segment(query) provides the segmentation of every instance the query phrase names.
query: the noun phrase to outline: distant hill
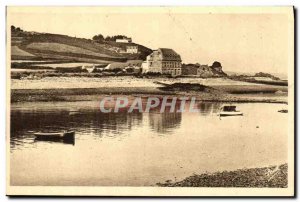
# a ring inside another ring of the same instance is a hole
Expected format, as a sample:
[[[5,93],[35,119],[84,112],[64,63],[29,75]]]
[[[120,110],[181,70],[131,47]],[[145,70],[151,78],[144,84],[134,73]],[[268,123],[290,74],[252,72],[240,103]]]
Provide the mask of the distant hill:
[[[238,76],[240,75],[252,77],[256,75],[256,76],[260,76],[256,74],[259,74],[257,73],[251,73],[239,72],[229,71],[225,71],[228,76]],[[272,73],[272,72],[267,74],[272,75],[281,79],[282,80],[287,80],[288,76],[287,78],[287,74],[279,73]],[[263,76],[266,77],[266,76],[267,75]]]
[[[56,34],[32,32],[28,32],[12,26],[11,30],[11,54],[12,60],[37,60],[52,59],[66,61],[72,61],[85,62],[100,63],[125,62],[128,60],[145,60],[146,56],[152,53],[152,50],[144,46],[133,43],[125,43],[107,42],[99,43],[89,39],[79,38]],[[136,54],[124,53],[127,45],[134,45],[138,46],[139,53]]]
[[[236,76],[241,75],[248,76],[252,76],[255,74],[253,73],[247,73],[243,72],[229,71],[225,71],[225,73],[229,76]]]

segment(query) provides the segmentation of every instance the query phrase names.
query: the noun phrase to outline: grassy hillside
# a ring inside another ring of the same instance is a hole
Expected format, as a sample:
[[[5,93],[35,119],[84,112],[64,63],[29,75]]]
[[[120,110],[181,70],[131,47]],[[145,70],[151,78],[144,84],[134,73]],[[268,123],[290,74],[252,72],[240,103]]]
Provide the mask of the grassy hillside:
[[[52,59],[64,61],[85,62],[102,63],[121,62],[125,62],[128,60],[143,60],[153,51],[138,44],[140,53],[136,54],[120,53],[119,49],[126,49],[127,44],[120,44],[113,42],[98,43],[90,39],[79,38],[63,35],[22,31],[18,30],[19,31],[12,31],[11,45],[12,47],[11,52],[12,60],[28,59],[35,60]],[[135,43],[130,43],[131,45]]]

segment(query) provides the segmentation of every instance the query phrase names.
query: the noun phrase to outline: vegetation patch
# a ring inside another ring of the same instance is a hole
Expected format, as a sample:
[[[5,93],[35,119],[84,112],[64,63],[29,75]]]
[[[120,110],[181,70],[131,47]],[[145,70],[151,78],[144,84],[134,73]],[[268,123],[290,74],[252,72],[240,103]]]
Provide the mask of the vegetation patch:
[[[17,46],[11,46],[11,55],[13,56],[17,55],[19,56],[30,57],[34,57],[34,55],[21,49]]]

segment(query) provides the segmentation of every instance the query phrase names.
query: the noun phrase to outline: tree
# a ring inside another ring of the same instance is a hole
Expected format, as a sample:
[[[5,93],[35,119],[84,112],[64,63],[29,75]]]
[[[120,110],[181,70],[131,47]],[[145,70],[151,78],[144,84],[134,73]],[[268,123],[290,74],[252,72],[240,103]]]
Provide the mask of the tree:
[[[96,35],[92,38],[93,40],[98,42],[109,41],[116,41],[116,39],[119,39],[128,38],[127,36],[123,35],[107,36],[105,37],[101,34],[97,34],[99,35]]]
[[[15,29],[15,25],[14,27],[12,24],[11,29],[12,32],[15,31],[16,27]]]
[[[215,61],[214,63],[213,61],[212,67],[215,68],[222,67],[221,63],[217,61]]]
[[[112,41],[111,37],[109,36],[108,35],[105,39],[105,41]]]
[[[104,38],[102,34],[97,34],[99,35],[95,35],[93,38],[94,41],[100,42],[104,41]]]
[[[134,71],[134,68],[130,67],[126,69],[126,72],[131,73],[135,72]]]
[[[111,71],[115,73],[122,72],[122,69],[120,68],[115,68],[111,70]]]

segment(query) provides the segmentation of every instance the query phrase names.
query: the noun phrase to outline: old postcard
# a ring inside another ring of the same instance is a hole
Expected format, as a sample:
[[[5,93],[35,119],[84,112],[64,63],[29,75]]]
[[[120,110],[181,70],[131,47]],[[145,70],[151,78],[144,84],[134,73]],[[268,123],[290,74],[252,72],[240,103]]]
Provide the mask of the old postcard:
[[[7,195],[62,195],[85,196],[294,196],[294,18],[293,7],[7,7]]]

